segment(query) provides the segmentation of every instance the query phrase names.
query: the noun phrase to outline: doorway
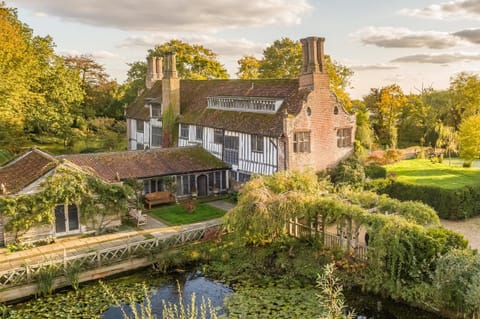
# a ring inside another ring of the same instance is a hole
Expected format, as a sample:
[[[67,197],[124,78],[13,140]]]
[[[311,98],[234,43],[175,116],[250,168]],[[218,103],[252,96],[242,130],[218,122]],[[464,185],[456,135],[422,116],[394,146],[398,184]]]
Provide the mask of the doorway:
[[[207,176],[202,174],[197,177],[197,188],[198,196],[207,196],[208,194]]]

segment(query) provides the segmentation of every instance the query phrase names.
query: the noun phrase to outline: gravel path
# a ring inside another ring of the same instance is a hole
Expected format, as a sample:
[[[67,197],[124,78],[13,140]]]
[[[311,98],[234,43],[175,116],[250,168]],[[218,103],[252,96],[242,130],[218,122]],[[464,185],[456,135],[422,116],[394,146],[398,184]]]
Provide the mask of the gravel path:
[[[467,220],[454,221],[446,220],[441,220],[441,224],[446,228],[457,232],[462,234],[469,241],[469,245],[472,249],[476,249],[480,250],[480,217],[474,217]]]

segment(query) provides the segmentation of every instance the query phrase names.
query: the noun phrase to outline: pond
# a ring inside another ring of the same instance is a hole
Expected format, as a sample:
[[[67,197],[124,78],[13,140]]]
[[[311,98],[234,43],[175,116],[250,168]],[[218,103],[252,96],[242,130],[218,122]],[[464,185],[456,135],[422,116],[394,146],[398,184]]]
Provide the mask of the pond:
[[[234,290],[227,286],[204,277],[202,273],[198,272],[164,275],[153,275],[148,271],[140,271],[136,273],[105,281],[107,285],[115,293],[123,292],[128,293],[136,292],[137,301],[143,298],[137,293],[142,290],[142,283],[148,284],[153,313],[157,316],[158,319],[162,318],[163,300],[167,302],[178,303],[179,299],[179,291],[176,284],[179,284],[184,303],[188,305],[191,301],[191,295],[195,292],[197,307],[201,303],[202,297],[210,299],[213,307],[222,309],[225,297],[234,294]],[[11,313],[0,317],[12,319],[45,318],[88,318],[119,319],[124,318],[118,306],[112,306],[112,302],[99,283],[95,282],[85,285],[78,291],[67,290],[58,292],[51,296],[26,301],[9,307]],[[362,293],[358,291],[346,291],[347,304],[355,308],[358,319],[405,319],[409,318],[426,319],[441,319],[438,315]],[[278,315],[274,312],[267,317],[258,316],[258,318],[308,318],[294,315],[288,311],[286,306],[282,305],[279,309]],[[246,307],[266,307],[260,303],[254,303]],[[125,306],[126,312],[131,314],[129,306]],[[289,307],[299,307],[300,305],[294,304]],[[228,318],[246,318],[232,316]]]

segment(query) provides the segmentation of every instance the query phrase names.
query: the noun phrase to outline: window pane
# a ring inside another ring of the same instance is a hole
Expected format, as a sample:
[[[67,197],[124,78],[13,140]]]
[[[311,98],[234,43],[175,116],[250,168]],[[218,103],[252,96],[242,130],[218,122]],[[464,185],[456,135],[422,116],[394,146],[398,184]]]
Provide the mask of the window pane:
[[[197,125],[196,128],[196,140],[203,140],[203,127]]]
[[[219,129],[215,129],[214,132],[214,143],[218,144],[222,144],[223,142],[223,131]]]
[[[68,223],[69,231],[76,230],[80,229],[79,228],[78,210],[76,205],[68,205]]]
[[[162,128],[160,127],[153,126],[152,129],[152,146],[156,146],[158,147],[162,145]]]
[[[144,133],[144,122],[141,120],[136,120],[136,124],[137,132],[140,133]]]

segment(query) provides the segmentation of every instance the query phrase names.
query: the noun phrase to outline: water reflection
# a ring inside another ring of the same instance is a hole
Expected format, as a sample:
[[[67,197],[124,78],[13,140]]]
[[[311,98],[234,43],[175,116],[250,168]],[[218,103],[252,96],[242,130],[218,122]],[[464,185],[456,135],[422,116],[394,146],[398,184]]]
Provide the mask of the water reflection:
[[[224,297],[234,291],[227,286],[214,282],[202,276],[202,273],[191,273],[184,275],[180,275],[170,284],[159,287],[152,287],[150,296],[152,307],[152,311],[159,319],[162,318],[163,301],[178,304],[179,302],[179,295],[176,281],[180,286],[181,292],[183,296],[183,301],[185,305],[190,305],[192,299],[191,297],[194,292],[196,296],[196,306],[199,308],[202,302],[202,296],[205,300],[209,299],[213,307],[218,308],[222,308]],[[119,307],[113,306],[103,313],[103,319],[117,319],[124,317]],[[125,306],[124,310],[133,318],[132,312],[129,306]]]

